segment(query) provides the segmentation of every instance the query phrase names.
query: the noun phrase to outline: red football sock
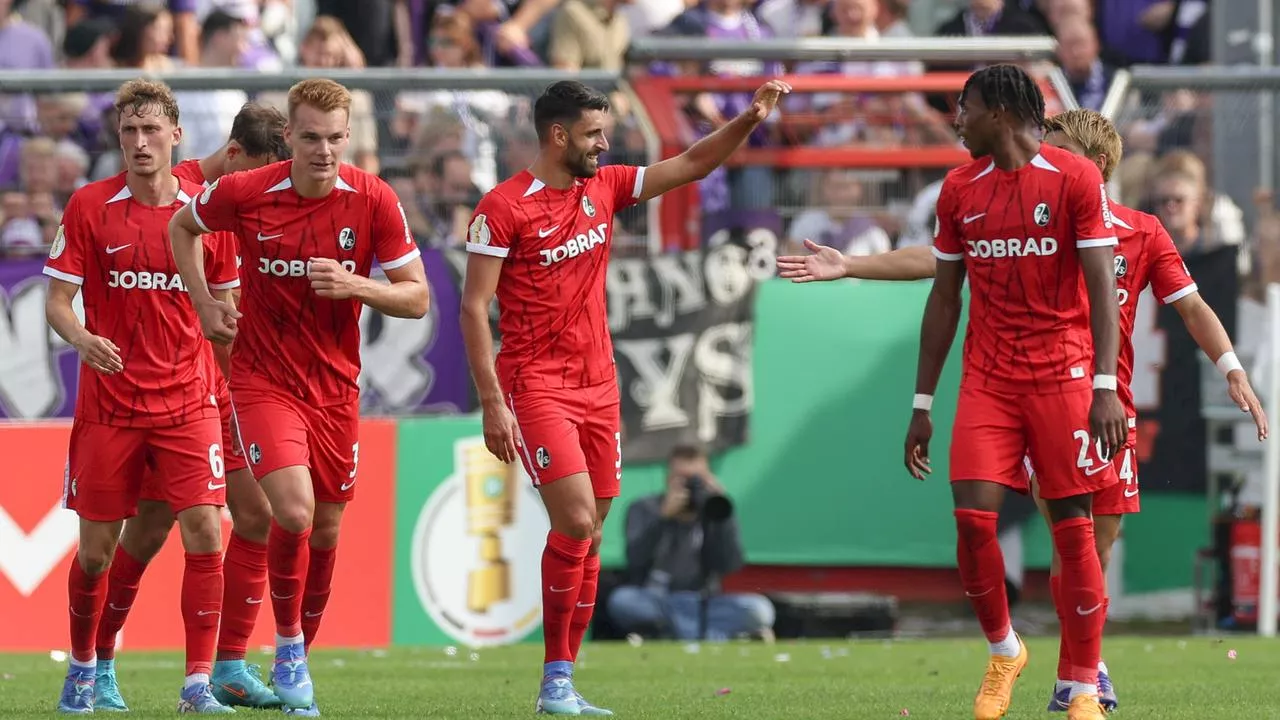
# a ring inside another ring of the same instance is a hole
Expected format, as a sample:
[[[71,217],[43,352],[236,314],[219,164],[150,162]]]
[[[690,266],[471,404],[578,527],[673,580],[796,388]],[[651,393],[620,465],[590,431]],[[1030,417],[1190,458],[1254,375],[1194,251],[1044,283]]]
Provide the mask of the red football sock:
[[[1072,675],[1070,655],[1070,645],[1067,640],[1066,623],[1062,593],[1062,582],[1061,575],[1051,575],[1049,579],[1051,594],[1060,625],[1060,640],[1058,666],[1056,680],[1069,680]]]
[[[69,574],[68,586],[70,629],[72,659],[80,663],[87,663],[95,660],[95,649],[96,631],[106,597],[107,572],[91,577],[84,572],[76,556],[73,560]]]
[[[1092,520],[1086,517],[1063,520],[1053,525],[1053,539],[1061,561],[1061,600],[1069,655],[1071,659],[1071,681],[1096,686],[1103,628],[1106,619],[1107,607],[1102,570],[1096,549]]]
[[[220,661],[245,659],[249,640],[254,628],[265,595],[267,582],[267,546],[247,540],[233,531],[223,561],[225,582],[222,606],[222,618],[218,639],[216,659]]]
[[[324,612],[330,597],[332,580],[336,558],[336,548],[324,548],[310,547],[310,559],[303,600],[301,625],[307,653],[314,640]]]
[[[974,609],[983,630],[989,642],[996,643],[1005,640],[1012,630],[1005,585],[1005,571],[997,533],[997,513],[957,508],[954,513],[958,529],[957,559],[962,586]]]
[[[185,627],[186,645],[186,674],[210,674],[219,625],[223,593],[222,552],[206,553],[189,553],[185,553],[185,566],[181,594],[181,611]]]
[[[600,570],[600,558],[598,554],[588,554],[584,560],[582,580],[571,620],[569,641],[572,659],[575,662],[593,616],[597,594],[598,582]]]
[[[308,542],[311,532],[310,527],[299,533],[293,533],[284,529],[273,520],[271,525],[268,543],[268,577],[277,634],[283,637],[296,637],[302,634],[301,613],[304,586],[310,555]]]
[[[574,655],[570,643],[571,627],[584,573],[584,562],[591,545],[591,539],[575,539],[553,530],[549,532],[542,559],[543,603],[545,656],[543,662],[570,661]]]
[[[97,659],[102,660],[114,660],[117,636],[125,623],[138,591],[141,578],[148,564],[139,561],[126,551],[122,544],[117,546],[108,575],[106,599],[97,628]]]

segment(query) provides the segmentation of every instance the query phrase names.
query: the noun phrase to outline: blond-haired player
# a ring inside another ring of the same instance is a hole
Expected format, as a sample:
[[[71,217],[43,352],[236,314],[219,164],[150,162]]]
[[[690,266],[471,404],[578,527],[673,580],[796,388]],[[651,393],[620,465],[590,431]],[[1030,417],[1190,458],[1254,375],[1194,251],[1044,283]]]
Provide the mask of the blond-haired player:
[[[1131,386],[1135,352],[1132,344],[1138,297],[1149,285],[1161,303],[1170,304],[1178,311],[1194,340],[1225,376],[1232,401],[1254,418],[1260,441],[1268,435],[1267,418],[1232,347],[1228,334],[1213,310],[1204,301],[1170,237],[1154,216],[1110,202],[1119,241],[1116,251],[1116,280],[1123,341],[1119,358],[1118,389],[1129,419],[1129,438],[1124,448],[1110,463],[1120,480],[1094,496],[1093,509],[1097,549],[1105,571],[1124,515],[1139,511],[1139,489],[1136,457],[1136,410]],[[799,283],[850,278],[886,280],[914,280],[934,277],[936,260],[928,246],[906,248],[872,257],[845,257],[836,250],[806,240],[811,255],[779,257],[781,276]],[[1111,121],[1093,110],[1072,110],[1046,119],[1044,142],[1091,159],[1108,180],[1122,159],[1122,140]],[[1048,710],[1065,711],[1069,700],[1071,659],[1065,642],[1060,644],[1058,681]],[[1104,662],[1098,667],[1100,701],[1108,710],[1119,704]],[[1051,572],[1051,588],[1060,619],[1063,613],[1058,557],[1055,551]],[[1086,437],[1081,443],[1080,462],[1101,469],[1103,462]],[[1035,477],[1028,462],[1028,474],[1033,486]],[[1042,515],[1046,509],[1037,496]]]

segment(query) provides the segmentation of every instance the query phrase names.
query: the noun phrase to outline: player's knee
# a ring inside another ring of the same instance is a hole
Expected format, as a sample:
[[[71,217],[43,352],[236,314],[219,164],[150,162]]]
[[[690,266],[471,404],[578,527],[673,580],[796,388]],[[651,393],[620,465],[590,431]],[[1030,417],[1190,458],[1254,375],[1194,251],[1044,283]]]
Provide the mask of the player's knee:
[[[593,509],[572,510],[562,513],[558,523],[553,529],[562,534],[578,540],[592,539],[595,546],[596,523]]]
[[[219,552],[222,546],[221,539],[221,521],[220,508],[209,505],[201,505],[184,510],[178,514],[178,521],[181,531],[184,548],[188,553],[206,553]]]
[[[77,552],[77,560],[81,568],[88,577],[96,577],[104,573],[109,569],[114,552],[114,548],[105,547],[100,544],[86,544],[82,543]]]
[[[257,498],[247,501],[242,498],[234,502],[229,501],[229,506],[232,516],[234,532],[242,538],[258,544],[265,544],[268,538],[271,520],[271,509],[264,496],[260,494]]]
[[[291,533],[301,533],[311,528],[313,521],[313,508],[299,505],[289,505],[291,506],[274,509],[274,521],[282,528]]]
[[[171,525],[167,524],[160,526],[151,526],[136,529],[131,532],[132,528],[127,527],[120,540],[120,546],[136,560],[144,564],[149,562],[159,553],[167,539]]]

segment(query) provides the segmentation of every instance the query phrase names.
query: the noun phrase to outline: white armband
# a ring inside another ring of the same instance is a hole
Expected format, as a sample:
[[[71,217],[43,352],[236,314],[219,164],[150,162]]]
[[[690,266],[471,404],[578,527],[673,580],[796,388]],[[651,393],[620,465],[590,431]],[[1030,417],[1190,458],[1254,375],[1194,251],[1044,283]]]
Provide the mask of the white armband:
[[[932,406],[933,396],[928,394],[915,394],[913,398],[913,409],[916,410],[930,411]]]
[[[1244,369],[1235,352],[1229,351],[1221,355],[1216,362],[1216,366],[1220,373],[1226,378],[1232,370],[1239,370],[1243,371]]]
[[[1098,374],[1093,377],[1093,389],[1098,390],[1110,390],[1115,391],[1117,388],[1117,377],[1113,375]]]

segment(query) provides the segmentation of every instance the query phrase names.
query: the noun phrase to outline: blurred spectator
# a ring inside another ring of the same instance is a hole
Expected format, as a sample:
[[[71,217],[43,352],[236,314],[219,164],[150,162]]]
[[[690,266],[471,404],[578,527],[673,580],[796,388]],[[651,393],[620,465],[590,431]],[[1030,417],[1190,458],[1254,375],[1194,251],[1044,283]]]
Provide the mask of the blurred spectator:
[[[0,0],[0,70],[25,70],[46,69],[54,67],[53,49],[49,40],[40,29],[26,22],[12,11],[12,0]],[[28,95],[0,95],[0,129],[15,132],[26,132],[32,130],[35,120],[35,109],[33,99]]]
[[[1210,32],[1210,18],[1208,0],[1175,0],[1170,20],[1163,30],[1162,35],[1168,59],[1171,64],[1184,65],[1194,65],[1210,63],[1212,59],[1212,38]]]
[[[404,203],[411,230],[421,247],[461,247],[465,241],[472,212],[481,197],[480,189],[471,180],[472,171],[470,163],[464,154],[456,151],[450,151],[428,158],[417,158],[411,163],[413,198]]]
[[[862,256],[878,254],[889,251],[892,247],[889,235],[877,223],[874,217],[859,209],[865,204],[865,183],[855,170],[828,170],[815,174],[811,196],[817,200],[817,206],[801,213],[793,220],[788,234],[789,242],[795,252],[803,252],[802,243],[806,239],[838,249],[844,254]]]
[[[111,53],[114,29],[108,21],[95,19],[85,19],[68,28],[64,36],[62,46],[63,66],[69,69],[101,69],[110,68],[113,64]]]
[[[137,10],[147,10],[146,15],[154,17],[152,11],[158,9],[164,11],[166,36],[162,53],[167,54],[173,47],[184,64],[197,65],[199,58],[199,27],[195,12],[198,0],[168,0],[164,2],[157,0],[67,0],[66,22],[69,27],[86,18],[106,18],[115,22],[123,34],[126,28],[136,23],[128,16]],[[128,67],[145,67],[133,62],[119,61],[120,65]]]
[[[775,613],[772,603],[762,595],[721,593],[718,580],[743,566],[743,555],[739,526],[733,517],[718,521],[701,522],[700,514],[710,496],[725,496],[725,488],[710,470],[705,454],[693,448],[677,447],[669,460],[666,491],[637,499],[628,508],[625,528],[628,583],[610,593],[606,607],[611,620],[622,632],[690,640],[700,638],[700,604],[703,593],[707,595],[707,639],[726,639],[740,636],[771,637]]]
[[[1174,17],[1174,3],[1170,0],[1097,0],[1095,17],[1099,30],[1102,45],[1110,56],[1116,57],[1122,66],[1141,63],[1150,64],[1161,64],[1168,58],[1167,45],[1162,36]]]
[[[1056,28],[1058,42],[1057,57],[1063,72],[1080,107],[1096,111],[1101,109],[1116,70],[1099,57],[1100,46],[1094,26],[1085,20],[1072,19],[1064,22]]]
[[[77,145],[87,151],[100,151],[100,113],[95,109],[91,109],[89,96],[83,93],[63,93],[59,94],[41,96],[37,98],[37,119],[43,135],[57,142],[69,142]]]
[[[398,43],[395,25],[395,10],[396,0],[315,0],[316,16],[326,16],[334,18],[341,23],[363,55],[366,65],[370,67],[382,67],[397,64]],[[405,49],[406,53],[412,53],[412,47]]]
[[[177,94],[184,133],[178,152],[185,158],[202,158],[214,152],[223,145],[237,113],[249,99],[243,90],[225,88],[205,91],[182,91]],[[215,10],[204,19],[201,32],[201,52],[200,67],[207,68],[230,69],[236,67],[247,46],[247,27],[244,21],[221,10]]]
[[[937,180],[924,187],[913,199],[897,242],[897,247],[932,245],[934,240],[936,223],[936,207],[943,180]]]
[[[1056,34],[1059,28],[1065,23],[1072,20],[1080,20],[1093,24],[1093,7],[1090,0],[1047,0],[1041,5],[1044,9],[1043,13],[1047,20],[1049,28]]]
[[[627,19],[632,37],[643,37],[665,28],[679,15],[699,4],[699,0],[639,0],[622,6],[621,12]]]
[[[630,32],[627,20],[618,10],[623,5],[629,4],[632,0],[566,0],[557,12],[552,24],[549,58],[554,67],[565,70],[598,69],[618,72],[624,68],[624,55],[630,42]]]
[[[329,16],[318,16],[301,42],[299,52],[300,66],[311,68],[365,68],[363,55],[350,35],[338,20]],[[369,172],[378,174],[380,166],[378,154],[377,129],[373,99],[368,91],[353,90],[350,114],[350,138],[349,155],[351,164]],[[258,100],[274,105],[283,112],[288,112],[287,92],[261,93]],[[218,138],[225,138],[226,132]]]
[[[13,4],[13,10],[26,22],[39,29],[49,39],[54,52],[54,61],[61,60],[60,49],[66,28],[64,0],[15,0]]]
[[[876,20],[876,25],[882,36],[887,37],[912,37],[914,34],[911,29],[909,21],[909,0],[881,0],[880,10]]]
[[[1148,200],[1152,213],[1161,219],[1183,254],[1209,251],[1225,246],[1243,246],[1247,238],[1242,209],[1228,196],[1214,191],[1208,181],[1208,173],[1204,162],[1191,151],[1177,150],[1164,154],[1151,168],[1152,178]],[[1241,252],[1241,273],[1247,275],[1250,270],[1248,252]],[[1177,229],[1169,226],[1172,221]]]
[[[291,62],[296,58],[295,25],[290,0],[201,0],[198,15],[202,24],[212,12],[221,11],[242,20],[246,28],[246,38],[245,47],[239,58],[239,66],[264,72],[276,72],[286,67],[281,57],[281,50],[286,51]]]
[[[482,0],[489,3],[499,5],[502,12],[502,22],[487,37],[491,38],[494,49],[501,61],[495,64],[522,66],[536,66],[542,64],[538,58],[546,56],[550,37],[552,13],[561,4],[562,0],[500,0],[496,3],[492,0]],[[478,3],[463,1],[469,7]]]
[[[81,146],[66,140],[57,143],[56,156],[56,170],[54,200],[57,207],[61,208],[65,206],[74,192],[88,182],[87,178],[90,167],[90,156]]]
[[[951,19],[941,25],[935,33],[940,36],[964,36],[968,37],[1037,35],[1048,34],[1048,28],[1035,16],[1021,8],[1017,3],[1004,0],[968,0],[967,8],[961,10]]]
[[[174,42],[174,28],[172,14],[161,5],[150,3],[140,3],[126,8],[119,22],[119,30],[112,51],[112,58],[119,67],[136,68],[146,71],[161,72],[172,70],[175,66],[169,54]],[[198,64],[198,46],[197,54],[192,65]]]
[[[756,15],[771,31],[774,36],[784,38],[794,38],[818,36],[823,34],[824,18],[830,0],[761,0],[756,7]]]

